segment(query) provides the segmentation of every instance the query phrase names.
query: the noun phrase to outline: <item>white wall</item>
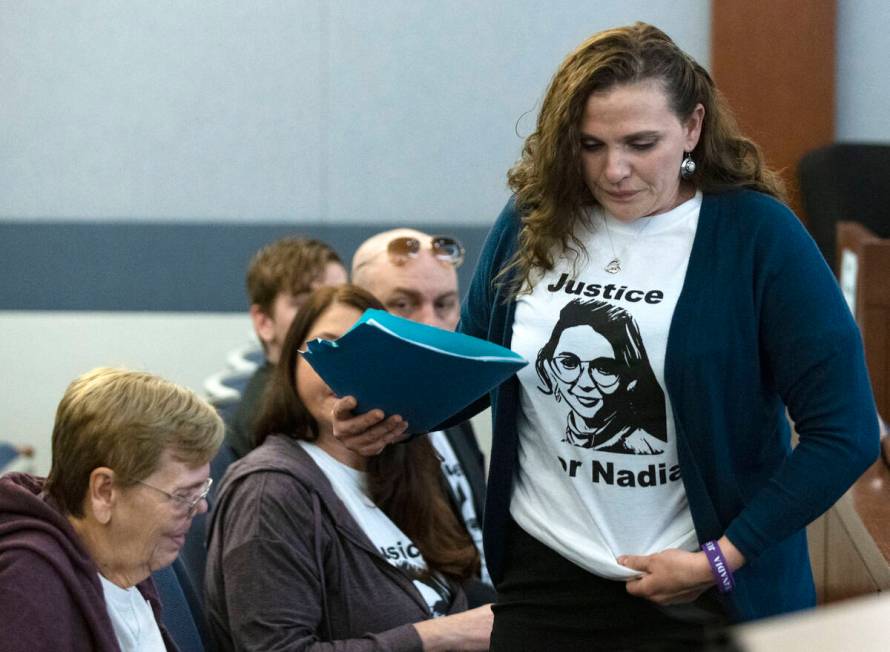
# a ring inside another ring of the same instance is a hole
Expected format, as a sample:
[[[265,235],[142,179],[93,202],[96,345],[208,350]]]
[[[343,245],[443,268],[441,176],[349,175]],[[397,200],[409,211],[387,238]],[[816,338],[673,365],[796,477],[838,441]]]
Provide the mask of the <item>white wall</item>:
[[[338,223],[390,221],[487,224],[505,200],[504,172],[520,151],[521,139],[531,128],[537,103],[556,65],[574,44],[598,29],[639,19],[657,23],[706,66],[709,61],[710,0],[605,0],[601,2],[498,0],[484,2],[415,0],[266,0],[262,2],[147,0],[0,2],[0,220],[78,219],[283,220]],[[56,403],[72,377],[102,363],[148,369],[199,390],[204,377],[222,368],[227,351],[246,342],[250,328],[246,316],[82,313],[0,313],[0,437],[38,446],[38,472],[49,469],[49,434]],[[882,0],[838,0],[838,139],[890,141],[890,81],[885,71],[890,57],[890,4]]]
[[[604,0],[599,2],[510,0],[264,0],[255,4],[236,0],[37,0],[0,4],[0,220],[155,220],[328,222],[334,224],[390,222],[488,224],[506,200],[505,174],[533,125],[538,101],[559,61],[583,38],[605,27],[643,20],[659,25],[705,66],[709,63],[710,0]],[[114,364],[146,369],[199,390],[204,377],[222,368],[227,351],[244,343],[250,328],[246,316],[94,313],[0,313],[0,437],[38,446],[37,471],[49,469],[49,438],[55,406],[70,379],[95,366]]]
[[[51,460],[51,435],[55,410],[69,382],[81,373],[98,366],[118,366],[149,371],[186,386],[205,396],[204,383],[208,376],[226,369],[226,357],[231,351],[255,343],[250,321],[246,314],[89,313],[23,312],[19,313],[0,313],[0,368],[3,372],[0,376],[0,440],[35,446],[34,464],[24,460],[16,470],[28,470],[44,475],[49,471]],[[491,442],[490,410],[472,419],[480,445],[488,458]]]
[[[836,136],[838,141],[879,142],[890,143],[890,120],[887,115],[890,104],[890,76],[887,71],[890,60],[890,39],[887,34],[890,29],[890,4],[885,0],[838,0],[837,36]]]
[[[262,2],[179,0],[49,0],[0,3],[0,185],[0,219],[139,219],[258,220],[347,223],[403,220],[415,223],[488,223],[506,200],[505,171],[520,152],[521,140],[515,133],[517,119],[521,135],[529,134],[538,101],[560,59],[585,36],[606,27],[642,19],[659,25],[705,65],[709,59],[709,0],[611,0],[598,2],[510,0],[266,0]]]
[[[252,327],[246,314],[90,313],[23,312],[19,313],[0,313],[0,387],[0,439],[20,444],[32,444],[36,449],[35,466],[38,473],[48,473],[51,457],[51,433],[56,407],[69,382],[81,373],[98,366],[121,366],[149,371],[189,387],[203,395],[203,382],[207,376],[224,369],[227,352],[251,342]]]

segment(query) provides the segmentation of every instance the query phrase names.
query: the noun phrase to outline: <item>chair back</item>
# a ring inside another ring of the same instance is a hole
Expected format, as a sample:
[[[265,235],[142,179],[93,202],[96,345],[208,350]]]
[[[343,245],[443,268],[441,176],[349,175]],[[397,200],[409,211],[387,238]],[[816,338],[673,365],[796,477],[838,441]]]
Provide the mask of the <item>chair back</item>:
[[[196,592],[198,601],[203,612],[204,596],[204,583],[207,552],[206,544],[208,511],[194,516],[184,544],[177,561],[181,561]],[[211,462],[210,475],[214,481],[208,499],[208,503],[212,508],[217,490],[228,466],[237,459],[233,449],[228,445],[224,443],[217,454]]]
[[[215,373],[204,380],[204,390],[211,401],[224,401],[239,400],[249,381],[254,372],[246,372],[225,370]]]
[[[836,251],[836,222],[851,221],[860,223],[880,237],[890,237],[890,144],[837,143],[809,152],[801,159],[798,169],[802,204],[807,217],[809,230],[829,265],[837,272]]]
[[[196,594],[186,571],[181,561],[177,559],[172,565],[154,572],[152,576],[161,602],[161,621],[181,652],[204,652],[207,648],[206,644],[207,638],[202,607],[197,600]]]
[[[4,442],[0,442],[0,473],[2,473],[7,466],[19,457],[18,449],[10,444]]]

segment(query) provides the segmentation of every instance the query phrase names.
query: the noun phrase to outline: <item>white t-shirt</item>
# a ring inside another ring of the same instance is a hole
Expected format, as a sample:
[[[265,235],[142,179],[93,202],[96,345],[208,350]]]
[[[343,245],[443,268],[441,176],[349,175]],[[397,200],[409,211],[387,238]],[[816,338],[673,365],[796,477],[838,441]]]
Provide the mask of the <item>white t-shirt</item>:
[[[417,547],[384,512],[375,505],[367,494],[367,474],[341,463],[314,443],[299,440],[300,445],[312,458],[329,480],[335,492],[359,526],[389,563],[405,572],[409,576],[429,607],[432,616],[437,617],[447,615],[452,599],[452,592],[447,583],[434,575],[422,577],[428,567]]]
[[[480,555],[481,569],[480,577],[483,582],[492,585],[484,557],[482,528],[475,510],[473,492],[470,484],[464,473],[462,466],[447,437],[442,430],[429,433],[430,440],[440,458],[442,471],[448,482],[454,495],[458,501],[462,519]]]
[[[521,385],[518,419],[519,464],[511,501],[511,516],[524,530],[566,558],[596,575],[619,581],[639,574],[616,563],[616,557],[623,554],[649,554],[670,548],[697,549],[697,540],[679,469],[674,420],[664,378],[667,339],[676,303],[682,288],[697,226],[702,197],[700,193],[669,212],[628,224],[604,215],[600,209],[591,210],[589,225],[577,233],[587,252],[574,267],[572,254],[557,260],[554,269],[535,280],[533,292],[518,297],[512,336],[512,348],[531,363],[517,374]],[[605,271],[606,264],[617,256],[622,268],[616,275]]]
[[[150,604],[145,599],[135,586],[125,589],[118,586],[99,574],[108,613],[117,639],[122,652],[166,652],[164,641]]]

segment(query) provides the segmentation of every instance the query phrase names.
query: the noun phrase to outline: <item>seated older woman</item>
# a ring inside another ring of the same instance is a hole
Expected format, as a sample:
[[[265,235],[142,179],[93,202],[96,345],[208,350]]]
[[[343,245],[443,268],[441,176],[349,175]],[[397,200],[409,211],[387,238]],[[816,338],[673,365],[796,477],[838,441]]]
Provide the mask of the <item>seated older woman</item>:
[[[0,478],[0,646],[4,651],[31,650],[175,650],[159,623],[159,605],[149,574],[175,561],[194,515],[207,509],[205,497],[209,488],[209,462],[222,440],[224,426],[212,407],[188,390],[146,373],[101,367],[73,380],[58,406],[52,440],[53,463],[48,479],[13,473]]]

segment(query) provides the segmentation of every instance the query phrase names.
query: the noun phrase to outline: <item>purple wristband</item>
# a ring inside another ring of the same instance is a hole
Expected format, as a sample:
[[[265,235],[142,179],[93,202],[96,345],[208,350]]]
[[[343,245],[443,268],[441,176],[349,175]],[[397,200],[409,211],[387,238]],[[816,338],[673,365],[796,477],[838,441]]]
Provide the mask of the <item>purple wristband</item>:
[[[719,591],[724,594],[732,591],[735,585],[732,573],[725,558],[716,541],[708,541],[701,546],[701,550],[705,553],[712,570]]]

